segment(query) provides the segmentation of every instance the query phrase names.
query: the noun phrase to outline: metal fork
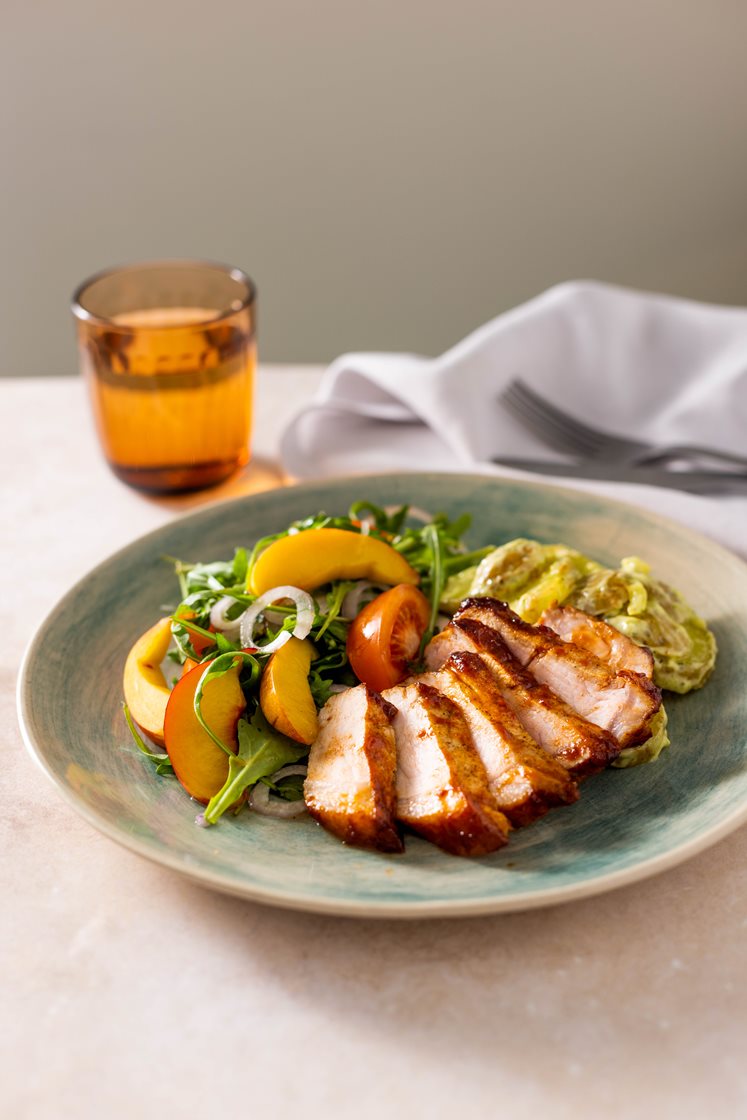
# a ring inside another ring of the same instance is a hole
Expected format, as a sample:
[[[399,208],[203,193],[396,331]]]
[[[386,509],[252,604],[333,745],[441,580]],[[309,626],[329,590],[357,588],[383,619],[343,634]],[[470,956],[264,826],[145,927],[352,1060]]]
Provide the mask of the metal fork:
[[[693,445],[660,446],[607,432],[584,423],[548,402],[519,379],[510,382],[501,399],[512,415],[556,450],[603,462],[617,462],[632,466],[639,465],[665,464],[674,461],[693,462],[705,459],[747,469],[747,458],[717,449]]]

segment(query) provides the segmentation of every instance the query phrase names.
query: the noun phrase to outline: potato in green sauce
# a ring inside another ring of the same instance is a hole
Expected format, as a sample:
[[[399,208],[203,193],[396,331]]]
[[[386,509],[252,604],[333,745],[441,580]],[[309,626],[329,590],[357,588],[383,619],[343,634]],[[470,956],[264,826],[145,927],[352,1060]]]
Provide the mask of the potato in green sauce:
[[[547,545],[520,537],[501,546],[485,557],[478,566],[459,573],[445,584],[442,607],[452,612],[464,597],[488,595],[505,601],[524,620],[534,624],[552,604],[570,604],[604,620],[652,652],[654,659],[654,681],[660,688],[684,694],[703,685],[714,668],[717,650],[714,634],[675,589],[651,576],[648,564],[635,557],[624,558],[617,569],[607,568],[581,553],[560,544]]]

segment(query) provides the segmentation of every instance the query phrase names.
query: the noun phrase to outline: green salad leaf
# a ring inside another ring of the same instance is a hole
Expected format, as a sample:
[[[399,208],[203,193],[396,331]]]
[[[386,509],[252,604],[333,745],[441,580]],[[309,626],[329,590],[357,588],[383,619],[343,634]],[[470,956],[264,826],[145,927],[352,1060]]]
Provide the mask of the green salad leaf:
[[[293,741],[270,726],[258,706],[250,720],[241,719],[238,724],[238,752],[229,756],[229,772],[223,787],[211,799],[202,816],[205,824],[214,825],[227,810],[237,806],[248,789],[264,778],[269,777],[284,766],[296,762],[308,753],[308,747]]]
[[[153,751],[140,735],[127,704],[123,702],[122,707],[127,725],[133,739],[138,749],[154,766],[156,773],[161,776],[173,775],[174,771],[168,754]]]
[[[214,825],[227,810],[240,811],[249,790],[259,781],[271,786],[276,794],[291,800],[303,797],[303,780],[294,776],[274,787],[271,778],[282,767],[305,758],[309,749],[272,728],[259,708],[259,683],[268,656],[260,651],[249,653],[210,625],[211,610],[220,599],[233,598],[225,617],[236,618],[257,598],[248,589],[255,560],[270,543],[288,534],[329,527],[376,536],[400,553],[419,574],[421,588],[430,602],[430,615],[420,654],[439,624],[439,615],[453,613],[464,597],[488,595],[506,601],[523,619],[534,624],[553,603],[569,603],[608,622],[633,640],[651,649],[655,664],[654,681],[661,687],[682,693],[701,686],[713,669],[717,647],[712,632],[678,592],[652,576],[647,565],[637,558],[624,558],[617,568],[606,567],[571,547],[524,538],[470,551],[463,540],[471,522],[468,514],[451,520],[441,512],[429,519],[404,505],[386,509],[364,500],[354,503],[346,514],[330,515],[322,510],[258,541],[251,551],[238,547],[230,560],[191,562],[171,558],[182,598],[171,614],[175,650],[170,656],[180,664],[189,658],[207,666],[194,697],[195,715],[204,729],[228,756],[228,778],[199,819]],[[314,590],[315,613],[310,638],[316,651],[309,675],[309,684],[316,708],[321,709],[335,689],[357,684],[346,650],[350,619],[345,616],[346,596],[357,586],[351,580],[337,580]],[[240,681],[250,715],[239,720],[237,754],[215,736],[203,717],[201,703],[205,685],[235,666],[237,658],[243,662]],[[654,760],[669,743],[666,712],[662,709],[653,722],[651,737],[640,746],[623,750],[614,765],[623,768]],[[259,622],[264,641],[295,626],[295,608],[276,603]],[[127,709],[125,715],[136,745],[161,774],[172,772],[168,756],[151,750],[141,738]],[[356,595],[376,595],[379,589],[359,586]]]

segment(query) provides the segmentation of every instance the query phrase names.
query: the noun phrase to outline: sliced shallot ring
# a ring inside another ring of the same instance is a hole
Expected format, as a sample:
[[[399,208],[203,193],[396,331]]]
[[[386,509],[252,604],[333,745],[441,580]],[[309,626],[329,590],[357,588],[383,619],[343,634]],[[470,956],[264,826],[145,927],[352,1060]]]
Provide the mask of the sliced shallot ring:
[[[210,612],[210,622],[214,629],[220,631],[229,639],[239,635],[244,611],[234,619],[227,619],[226,613],[230,607],[235,606],[236,600],[230,596],[224,596],[213,605]]]
[[[308,769],[306,764],[298,763],[300,764],[291,764],[281,768],[270,776],[270,781],[276,784],[285,778],[295,776],[306,776]]]
[[[253,788],[248,800],[251,809],[261,815],[278,818],[287,819],[300,815],[306,811],[306,804],[304,800],[289,801],[278,797],[272,797],[269,787],[260,781]],[[290,765],[280,769],[270,777],[270,781],[274,783],[288,777],[297,775],[305,776],[308,768],[304,765]]]
[[[372,598],[377,596],[386,589],[384,585],[364,580],[359,580],[355,585],[344,597],[340,609],[340,618],[351,620],[357,616],[361,608],[361,598],[370,590],[374,590],[375,594]]]
[[[247,609],[241,617],[240,638],[243,648],[256,650],[261,653],[271,653],[282,647],[293,637],[303,639],[307,637],[313,626],[315,615],[315,607],[313,599],[305,590],[289,585],[282,585],[269,590],[258,597]],[[266,607],[283,599],[291,599],[296,605],[296,619],[294,629],[282,631],[269,643],[260,644],[255,640],[254,633],[255,624],[259,616],[264,613]]]

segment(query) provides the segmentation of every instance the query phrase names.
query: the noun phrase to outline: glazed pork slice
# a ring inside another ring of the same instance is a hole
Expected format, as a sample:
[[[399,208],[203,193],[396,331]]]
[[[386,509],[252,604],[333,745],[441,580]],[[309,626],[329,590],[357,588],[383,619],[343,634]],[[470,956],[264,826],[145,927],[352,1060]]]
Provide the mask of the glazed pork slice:
[[[592,653],[560,638],[547,626],[532,626],[515,615],[505,603],[489,598],[466,599],[453,618],[460,624],[468,619],[479,621],[496,630],[513,656],[540,683],[545,684],[580,715],[613,734],[622,747],[636,745],[649,737],[651,719],[661,706],[661,694],[653,683],[639,674],[624,669],[616,673]]]
[[[464,856],[478,856],[492,852],[507,843],[510,826],[506,816],[499,811],[489,790],[485,768],[473,742],[469,727],[459,707],[436,688],[415,679],[411,683],[386,690],[383,697],[393,704],[397,713],[393,719],[397,748],[397,816],[403,824],[449,853]]]
[[[654,660],[649,648],[639,646],[631,639],[603,620],[590,615],[573,606],[555,606],[543,612],[539,621],[541,625],[547,626],[566,642],[571,642],[587,650],[608,664],[616,672],[624,668],[653,680]]]
[[[396,824],[396,751],[393,725],[394,709],[376,693],[360,685],[330,697],[319,714],[319,734],[310,749],[304,795],[309,813],[329,831],[348,844],[374,848],[386,852],[402,852],[403,844]]]
[[[551,807],[574,802],[579,797],[577,784],[559,762],[540,749],[503,698],[497,681],[486,662],[477,653],[455,652],[448,659],[441,670],[421,675],[419,681],[433,686],[458,705],[465,718],[486,771],[489,788],[498,807],[515,827],[526,825],[545,814]]]
[[[426,663],[434,669],[446,664],[451,656],[460,651],[469,651],[480,655],[503,699],[535,743],[578,780],[601,771],[619,754],[620,746],[613,735],[582,717],[572,708],[539,682],[514,659],[496,631],[476,620],[466,619],[461,623],[452,623],[432,639],[425,651]]]

